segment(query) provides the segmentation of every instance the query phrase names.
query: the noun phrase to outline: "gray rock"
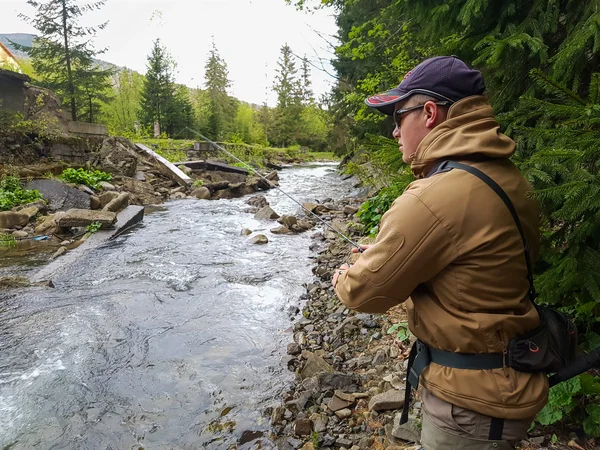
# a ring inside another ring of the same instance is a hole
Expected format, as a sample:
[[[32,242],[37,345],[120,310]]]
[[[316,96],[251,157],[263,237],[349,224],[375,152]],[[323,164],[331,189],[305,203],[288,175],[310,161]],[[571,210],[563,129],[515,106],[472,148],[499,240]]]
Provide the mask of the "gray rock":
[[[267,237],[264,235],[260,234],[256,236],[251,240],[252,245],[253,244],[257,244],[260,245],[267,244],[269,241]]]
[[[393,389],[386,392],[376,395],[370,400],[368,409],[371,411],[381,411],[398,409],[404,405],[404,392],[394,389]]]
[[[94,195],[90,197],[90,208],[93,210],[98,210],[102,209],[103,206],[100,200],[97,196]]]
[[[249,228],[244,228],[243,230],[242,228],[241,235],[243,236],[247,236],[252,234],[252,230],[248,229]]]
[[[52,255],[52,259],[55,259],[59,257],[67,252],[67,248],[63,246],[62,246]]]
[[[421,432],[417,425],[416,421],[413,419],[409,419],[407,423],[400,425],[399,422],[402,414],[397,414],[394,419],[394,425],[392,430],[392,434],[396,439],[400,439],[404,441],[418,443],[420,440]]]
[[[175,192],[174,194],[170,195],[170,199],[175,200],[185,199],[188,196],[183,192]]]
[[[350,401],[339,398],[337,395],[334,395],[328,403],[327,405],[328,409],[334,412],[344,409],[348,408],[350,406],[354,403],[354,398]]]
[[[265,206],[256,213],[254,217],[259,220],[265,220],[263,219],[271,220],[275,220],[279,218],[280,216],[269,206]]]
[[[250,205],[259,209],[261,209],[268,205],[268,203],[264,195],[257,195],[252,197],[246,201],[246,204]]]
[[[384,350],[378,350],[376,354],[371,363],[374,367],[375,366],[382,364],[386,361],[387,358]]]
[[[313,429],[313,425],[311,419],[297,419],[293,426],[293,431],[295,435],[300,436],[307,436],[311,434]]]
[[[17,227],[23,227],[28,224],[30,218],[27,214],[20,212],[9,211],[0,212],[0,228],[9,229]]]
[[[297,355],[301,353],[301,346],[296,343],[289,343],[287,349],[287,354],[292,355]]]
[[[297,218],[294,216],[287,215],[283,215],[278,221],[280,223],[284,226],[289,229],[293,226],[297,224]]]
[[[350,440],[346,438],[338,438],[335,443],[340,446],[347,447],[349,447],[353,445],[353,441]]]
[[[103,207],[102,211],[119,212],[125,208],[129,205],[130,197],[130,193],[124,192],[117,197],[112,200],[107,204]]]
[[[351,410],[347,408],[346,408],[336,411],[335,410],[335,415],[341,419],[345,419],[350,417],[352,414]]]
[[[360,209],[357,207],[347,205],[349,206],[345,206],[343,210],[343,213],[347,215],[354,215]]]
[[[326,434],[323,438],[322,448],[323,447],[331,447],[336,443],[336,439],[332,436],[328,434]]]
[[[271,233],[276,234],[282,235],[285,234],[291,234],[291,232],[288,228],[284,226],[281,226],[270,230]]]
[[[100,188],[104,191],[115,191],[115,189],[116,189],[114,185],[106,181],[100,181],[98,184]]]
[[[76,188],[73,188],[57,180],[51,179],[40,179],[34,180],[26,184],[26,188],[38,190],[47,201],[49,209],[53,211],[62,211],[70,209],[90,209],[90,196]]]
[[[193,190],[190,195],[195,198],[203,200],[207,200],[211,198],[211,193],[209,189],[203,186]]]
[[[329,419],[327,415],[315,413],[310,416],[310,418],[313,423],[313,428],[315,432],[320,433],[321,433],[327,430],[327,425],[329,421]]]
[[[119,192],[113,191],[108,191],[110,192],[105,192],[99,195],[98,198],[100,202],[101,207],[97,209],[101,209],[109,203],[120,195]],[[91,208],[94,209],[96,208]]]
[[[318,376],[320,391],[335,390],[341,390],[345,392],[357,392],[359,387],[360,381],[357,375],[351,375],[339,373],[325,373]]]
[[[135,148],[131,142],[125,138],[115,137],[110,137],[105,139],[99,152],[91,161],[92,165],[99,166],[101,170],[116,175],[122,175],[128,177],[133,177],[137,170],[138,157]]]
[[[323,372],[331,372],[332,368],[324,359],[310,352],[305,352],[306,357],[307,359],[302,369],[299,374],[302,379],[310,378],[319,374]]]
[[[272,424],[276,425],[281,423],[282,422],[284,418],[284,414],[286,410],[284,406],[278,406],[273,409],[271,416],[271,420]]]
[[[27,237],[28,235],[28,233],[24,231],[20,230],[19,230],[12,232],[12,236],[18,239]]]
[[[107,211],[98,211],[74,209],[70,209],[60,216],[57,220],[58,226],[67,228],[74,227],[85,227],[95,222],[101,223],[104,227],[108,227],[114,224],[117,219],[116,213]]]
[[[303,444],[303,441],[290,437],[288,437],[286,441],[292,448],[296,449],[300,448]]]

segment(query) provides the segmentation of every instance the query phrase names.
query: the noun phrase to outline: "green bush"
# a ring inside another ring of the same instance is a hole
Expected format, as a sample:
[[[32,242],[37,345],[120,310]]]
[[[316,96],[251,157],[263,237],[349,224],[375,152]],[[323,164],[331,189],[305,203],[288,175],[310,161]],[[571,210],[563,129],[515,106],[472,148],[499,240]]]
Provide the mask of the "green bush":
[[[42,198],[41,194],[36,190],[28,190],[23,188],[18,177],[10,176],[0,179],[0,211],[5,210],[9,210],[17,206],[33,202]]]
[[[83,184],[95,190],[99,188],[99,181],[111,181],[113,177],[109,174],[98,170],[86,170],[82,168],[77,169],[69,168],[63,171],[59,178],[64,181],[76,184]]]
[[[395,183],[390,186],[381,189],[378,195],[368,200],[362,204],[356,215],[364,226],[364,231],[366,235],[374,236],[378,233],[380,221],[383,215],[391,206],[394,200],[400,196],[406,187],[405,183]]]
[[[11,248],[16,246],[16,239],[14,236],[4,233],[0,233],[0,248],[4,247],[5,248]]]

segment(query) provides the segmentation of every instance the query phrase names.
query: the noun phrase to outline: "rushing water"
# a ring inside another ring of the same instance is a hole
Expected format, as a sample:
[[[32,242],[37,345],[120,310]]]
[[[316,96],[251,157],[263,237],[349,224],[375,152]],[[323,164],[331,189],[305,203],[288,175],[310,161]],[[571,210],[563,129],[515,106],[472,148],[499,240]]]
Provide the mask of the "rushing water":
[[[264,432],[264,437],[236,448],[272,448],[268,435],[269,424],[264,409],[277,403],[293,376],[280,362],[291,339],[288,309],[304,291],[302,284],[312,279],[308,249],[312,232],[290,236],[271,235],[268,230],[277,223],[255,220],[242,199],[211,201],[183,200],[169,203],[148,215],[141,227],[95,250],[58,276],[55,289],[39,288],[0,293],[0,449],[154,449],[235,448],[244,430]],[[300,201],[347,196],[353,192],[349,181],[341,181],[330,164],[284,169],[280,174],[281,188]],[[297,213],[299,207],[276,189],[265,194],[272,207],[280,213]],[[239,235],[243,227],[268,235],[269,245],[250,245],[249,238]]]

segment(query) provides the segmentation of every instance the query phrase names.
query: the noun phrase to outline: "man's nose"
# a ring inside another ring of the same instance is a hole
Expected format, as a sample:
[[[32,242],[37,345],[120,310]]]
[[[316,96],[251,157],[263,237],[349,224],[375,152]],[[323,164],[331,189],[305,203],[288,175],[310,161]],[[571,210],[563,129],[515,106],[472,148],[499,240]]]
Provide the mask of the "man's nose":
[[[396,125],[392,133],[392,136],[397,139],[401,137],[401,132],[399,127],[397,126]]]

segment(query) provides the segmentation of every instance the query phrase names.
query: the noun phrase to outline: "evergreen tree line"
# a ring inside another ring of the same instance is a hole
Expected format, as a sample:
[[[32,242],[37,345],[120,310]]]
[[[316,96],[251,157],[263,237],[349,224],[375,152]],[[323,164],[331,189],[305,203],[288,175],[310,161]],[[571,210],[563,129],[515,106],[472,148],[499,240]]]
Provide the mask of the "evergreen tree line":
[[[16,46],[30,54],[35,81],[57,93],[70,113],[71,119],[106,124],[111,134],[154,136],[156,129],[163,137],[182,138],[195,138],[194,129],[213,140],[222,141],[227,140],[252,144],[279,146],[302,145],[317,151],[325,151],[330,130],[329,115],[315,100],[311,88],[310,69],[306,58],[297,58],[287,44],[282,47],[275,81],[272,88],[277,94],[277,104],[275,108],[251,105],[237,100],[227,92],[231,87],[226,63],[220,56],[214,42],[208,56],[205,67],[205,83],[202,89],[191,89],[175,82],[175,61],[157,38],[148,57],[147,70],[144,76],[130,70],[102,66],[96,58],[105,51],[93,48],[93,39],[97,32],[106,28],[106,23],[93,27],[83,27],[79,25],[82,16],[103,7],[106,0],[82,5],[73,0],[27,0],[37,10],[34,17],[20,16],[35,27],[39,34],[32,47]]]

